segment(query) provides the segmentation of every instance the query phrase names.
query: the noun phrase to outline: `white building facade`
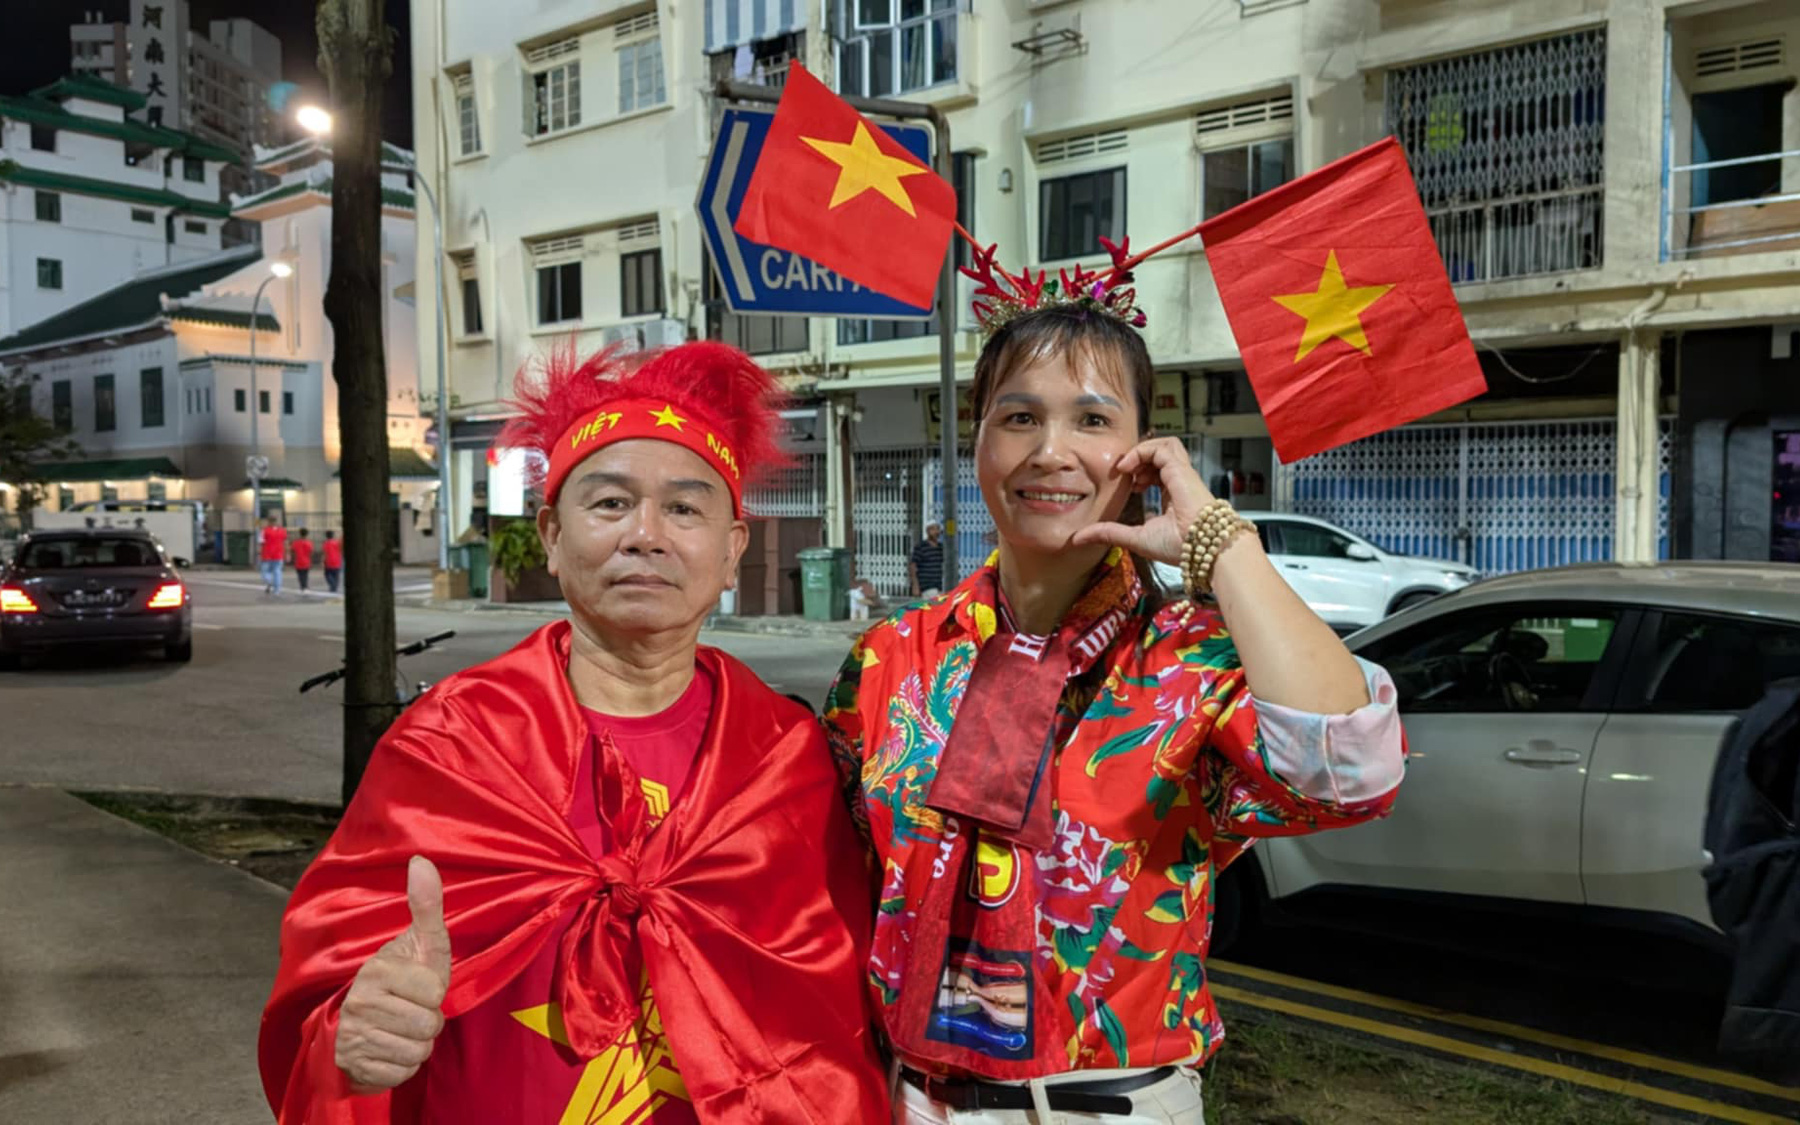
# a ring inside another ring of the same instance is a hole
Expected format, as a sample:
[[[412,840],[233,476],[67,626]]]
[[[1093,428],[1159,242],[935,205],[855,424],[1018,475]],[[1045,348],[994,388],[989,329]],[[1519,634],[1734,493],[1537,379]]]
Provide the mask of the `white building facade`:
[[[485,484],[481,445],[493,435],[512,371],[571,332],[587,348],[629,332],[655,343],[681,335],[724,337],[783,372],[814,413],[795,417],[802,467],[756,503],[769,516],[823,519],[823,537],[854,548],[859,575],[900,593],[908,548],[942,504],[934,447],[938,344],[931,323],[736,317],[723,310],[693,212],[722,76],[779,84],[786,60],[799,59],[848,94],[927,101],[949,114],[963,222],[1015,267],[1095,263],[1101,234],[1147,245],[1391,133],[1404,145],[1491,387],[1478,402],[1293,466],[1276,463],[1198,240],[1139,269],[1150,349],[1160,368],[1156,426],[1185,435],[1208,479],[1244,507],[1284,507],[1325,516],[1392,548],[1463,559],[1491,573],[1589,558],[1800,557],[1800,513],[1770,512],[1768,483],[1789,471],[1800,497],[1800,391],[1792,345],[1794,271],[1800,264],[1800,12],[1778,0],[1433,0],[1135,0],[714,0],[688,7],[663,3],[543,4],[525,17],[465,0],[412,5],[419,157],[445,205],[456,529],[478,521]],[[966,459],[959,477],[963,568],[983,553],[984,516]],[[967,381],[981,341],[959,308],[958,376]],[[635,255],[654,247],[657,287],[647,299]],[[422,291],[420,354],[429,365],[435,344]]]

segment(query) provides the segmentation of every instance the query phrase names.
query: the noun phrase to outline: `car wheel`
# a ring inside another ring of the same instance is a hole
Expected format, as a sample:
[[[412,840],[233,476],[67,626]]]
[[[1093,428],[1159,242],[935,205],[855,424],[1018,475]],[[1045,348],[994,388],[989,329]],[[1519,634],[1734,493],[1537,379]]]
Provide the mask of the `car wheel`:
[[[192,643],[191,638],[178,644],[173,644],[165,646],[164,652],[166,660],[173,663],[186,663],[190,661],[192,656]]]
[[[1209,956],[1229,954],[1235,947],[1245,942],[1259,927],[1263,894],[1255,859],[1249,856],[1242,856],[1217,877],[1214,896],[1214,906]]]
[[[1403,596],[1395,601],[1390,613],[1396,614],[1424,603],[1436,596],[1433,592],[1417,591]]]

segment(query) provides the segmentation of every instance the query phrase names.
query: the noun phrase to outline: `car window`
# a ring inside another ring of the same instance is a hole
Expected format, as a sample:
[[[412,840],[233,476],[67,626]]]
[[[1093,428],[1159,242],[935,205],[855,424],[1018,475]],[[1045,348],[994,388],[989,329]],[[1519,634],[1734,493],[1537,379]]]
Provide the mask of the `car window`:
[[[1279,523],[1280,531],[1281,553],[1294,556],[1346,559],[1351,541],[1348,537],[1316,525],[1291,521],[1283,521]]]
[[[1401,711],[1416,713],[1471,712],[1564,712],[1584,710],[1583,702],[1618,622],[1618,610],[1606,607],[1567,607],[1552,609],[1536,606],[1513,609],[1483,609],[1436,617],[1362,648],[1358,654],[1386,667],[1395,682]]]
[[[1719,712],[1744,710],[1756,703],[1774,680],[1800,675],[1800,626],[1725,616],[1664,611],[1639,667],[1622,707],[1663,712]]]
[[[1279,543],[1279,536],[1274,533],[1274,524],[1268,521],[1253,521],[1265,553],[1272,555],[1278,553]]]
[[[23,569],[40,570],[115,567],[141,567],[161,565],[151,544],[139,539],[85,538],[81,539],[59,539],[31,542],[21,552],[19,564]]]

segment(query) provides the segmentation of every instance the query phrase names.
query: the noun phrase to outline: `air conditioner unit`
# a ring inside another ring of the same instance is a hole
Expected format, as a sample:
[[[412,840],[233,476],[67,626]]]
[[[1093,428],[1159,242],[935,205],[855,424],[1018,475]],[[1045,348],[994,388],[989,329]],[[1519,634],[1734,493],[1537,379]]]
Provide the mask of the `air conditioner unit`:
[[[687,341],[686,325],[683,321],[667,318],[607,326],[602,329],[602,339],[605,346],[622,345],[626,351],[634,351],[677,346]]]

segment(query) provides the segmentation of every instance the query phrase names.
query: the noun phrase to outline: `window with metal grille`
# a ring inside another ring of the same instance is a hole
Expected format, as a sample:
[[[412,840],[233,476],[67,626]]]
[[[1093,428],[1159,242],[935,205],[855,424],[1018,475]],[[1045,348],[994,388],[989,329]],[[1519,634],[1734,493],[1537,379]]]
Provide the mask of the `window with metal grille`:
[[[535,49],[527,55],[528,70],[524,77],[525,91],[526,133],[539,136],[575,127],[581,122],[579,38],[571,38]]]
[[[35,191],[35,212],[37,221],[52,223],[60,223],[62,217],[61,196],[57,191]]]
[[[147,368],[140,371],[140,397],[142,424],[145,428],[161,427],[164,423],[164,414],[163,373],[161,368]]]
[[[1386,76],[1385,111],[1387,127],[1403,144],[1450,279],[1459,283],[1595,268],[1601,266],[1604,181],[1605,28],[1594,29],[1391,70]]]
[[[72,382],[68,380],[59,380],[52,383],[52,420],[56,431],[64,433],[70,432],[73,428]]]
[[[478,153],[481,149],[480,129],[471,73],[465,71],[452,77],[459,133],[460,154],[465,156]]]
[[[621,255],[621,315],[627,318],[662,313],[664,306],[661,279],[661,249],[650,249]]]
[[[849,31],[839,46],[839,93],[875,97],[906,93],[958,79],[958,14],[966,5],[958,0],[838,0],[838,25]]]
[[[1098,239],[1103,236],[1117,242],[1123,238],[1126,227],[1126,198],[1127,174],[1123,167],[1044,180],[1040,184],[1040,261],[1053,261],[1090,255],[1103,251]]]
[[[96,432],[109,432],[116,429],[116,420],[115,377],[110,374],[96,375],[94,386],[94,428]]]
[[[36,262],[37,284],[39,288],[59,290],[63,288],[63,263],[59,259],[37,258]]]

